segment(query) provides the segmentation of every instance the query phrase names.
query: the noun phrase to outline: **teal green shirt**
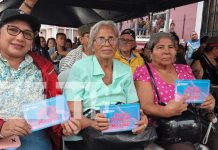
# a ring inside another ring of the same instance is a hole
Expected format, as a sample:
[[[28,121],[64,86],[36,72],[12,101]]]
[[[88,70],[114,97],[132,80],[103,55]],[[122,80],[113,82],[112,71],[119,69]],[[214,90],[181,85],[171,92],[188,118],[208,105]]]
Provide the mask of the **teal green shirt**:
[[[112,84],[108,85],[105,85],[102,79],[105,75],[105,74],[100,65],[96,57],[94,56],[90,56],[76,62],[71,69],[69,75],[68,80],[64,88],[64,93],[68,101],[82,101],[83,105],[83,111],[86,111],[88,109],[93,109],[98,110],[100,106],[107,105],[115,104],[118,102],[129,103],[133,103],[138,102],[138,99],[135,87],[133,81],[132,73],[130,67],[114,59],[113,62],[113,77]],[[69,136],[64,138],[65,141],[73,141],[82,140],[81,136]]]
[[[113,62],[113,77],[112,84],[106,86],[102,79],[105,75],[105,74],[100,65],[96,57],[94,56],[90,56],[88,57],[76,62],[71,69],[68,79],[64,89],[64,93],[68,101],[83,101],[83,111],[86,111],[88,109],[93,109],[98,110],[100,106],[115,104],[118,102],[127,103],[131,103],[138,102],[138,99],[135,87],[133,81],[133,79],[130,67],[114,59]]]

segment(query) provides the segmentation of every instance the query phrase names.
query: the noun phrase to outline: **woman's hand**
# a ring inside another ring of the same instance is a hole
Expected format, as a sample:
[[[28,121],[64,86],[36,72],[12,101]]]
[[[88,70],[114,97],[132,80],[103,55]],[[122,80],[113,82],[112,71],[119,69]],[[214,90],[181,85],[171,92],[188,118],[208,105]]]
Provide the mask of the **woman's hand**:
[[[200,108],[205,109],[213,110],[215,106],[215,99],[210,93],[210,95],[206,97],[205,101],[201,104]]]
[[[65,136],[75,135],[79,133],[81,129],[81,125],[79,121],[75,119],[71,118],[68,120],[68,121],[63,124],[62,123],[63,133]]]
[[[188,103],[187,105],[186,101],[189,97],[190,96],[186,95],[184,96],[178,101],[173,100],[169,101],[169,102],[165,107],[166,118],[167,117],[178,116],[182,114],[182,112],[186,111],[187,109]]]
[[[102,131],[108,129],[109,125],[109,122],[105,115],[102,113],[98,113],[98,115],[97,113],[94,121],[92,121],[91,126],[96,129]]]
[[[135,134],[138,134],[143,132],[147,126],[148,125],[148,121],[147,116],[142,112],[144,111],[140,110],[140,116],[141,120],[135,124],[138,126],[134,129],[131,131]]]
[[[5,137],[6,137],[14,135],[21,136],[25,136],[31,133],[31,126],[23,119],[16,118],[12,118],[8,120],[3,124],[3,125],[1,129],[1,135]]]

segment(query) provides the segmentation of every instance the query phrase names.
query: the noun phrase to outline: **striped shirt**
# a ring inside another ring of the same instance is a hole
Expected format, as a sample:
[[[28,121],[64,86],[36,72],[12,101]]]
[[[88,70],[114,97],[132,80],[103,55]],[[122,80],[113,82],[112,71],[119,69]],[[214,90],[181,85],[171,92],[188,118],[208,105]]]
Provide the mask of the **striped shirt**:
[[[61,59],[59,66],[59,72],[61,72],[71,68],[74,63],[78,60],[82,59],[83,55],[83,46],[81,45],[79,46],[75,49],[70,51],[66,56],[65,58]]]

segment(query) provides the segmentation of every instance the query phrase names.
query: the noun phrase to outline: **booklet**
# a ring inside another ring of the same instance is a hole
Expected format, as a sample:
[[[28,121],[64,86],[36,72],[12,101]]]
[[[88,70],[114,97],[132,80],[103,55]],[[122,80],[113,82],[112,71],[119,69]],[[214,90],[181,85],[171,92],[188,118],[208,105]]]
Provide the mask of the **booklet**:
[[[189,94],[190,98],[185,102],[189,103],[199,103],[199,104],[204,102],[205,98],[209,95],[210,87],[210,80],[176,80],[175,87],[175,101],[179,101],[185,94]]]
[[[140,119],[140,107],[138,103],[134,103],[132,104],[113,105],[105,106],[100,107],[100,112],[105,114],[106,116],[109,120],[109,129],[102,131],[104,133],[114,132],[125,131],[129,131],[135,128],[136,127],[135,123],[137,123]]]
[[[24,117],[28,123],[32,126],[32,132],[40,130],[46,128],[62,123],[66,121],[70,118],[70,114],[66,99],[64,95],[60,95],[58,96],[44,100],[42,100],[29,104],[24,105],[23,108]]]

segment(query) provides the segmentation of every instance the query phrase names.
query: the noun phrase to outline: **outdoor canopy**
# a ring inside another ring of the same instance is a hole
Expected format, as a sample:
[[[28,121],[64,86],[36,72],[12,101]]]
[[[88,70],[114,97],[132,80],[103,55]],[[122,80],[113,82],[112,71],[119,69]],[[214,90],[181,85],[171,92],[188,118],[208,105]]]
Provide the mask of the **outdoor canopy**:
[[[162,11],[166,9],[173,8],[184,5],[201,1],[202,0],[38,0],[38,1],[33,11],[33,15],[39,18],[40,22],[43,24],[55,25],[59,26],[74,27],[76,28],[83,24],[88,24],[97,22],[101,20],[112,20],[116,22],[127,20],[132,18],[141,17],[146,15],[150,12],[155,12]],[[24,0],[4,0],[0,4],[0,12],[1,12],[8,8],[18,8]]]

